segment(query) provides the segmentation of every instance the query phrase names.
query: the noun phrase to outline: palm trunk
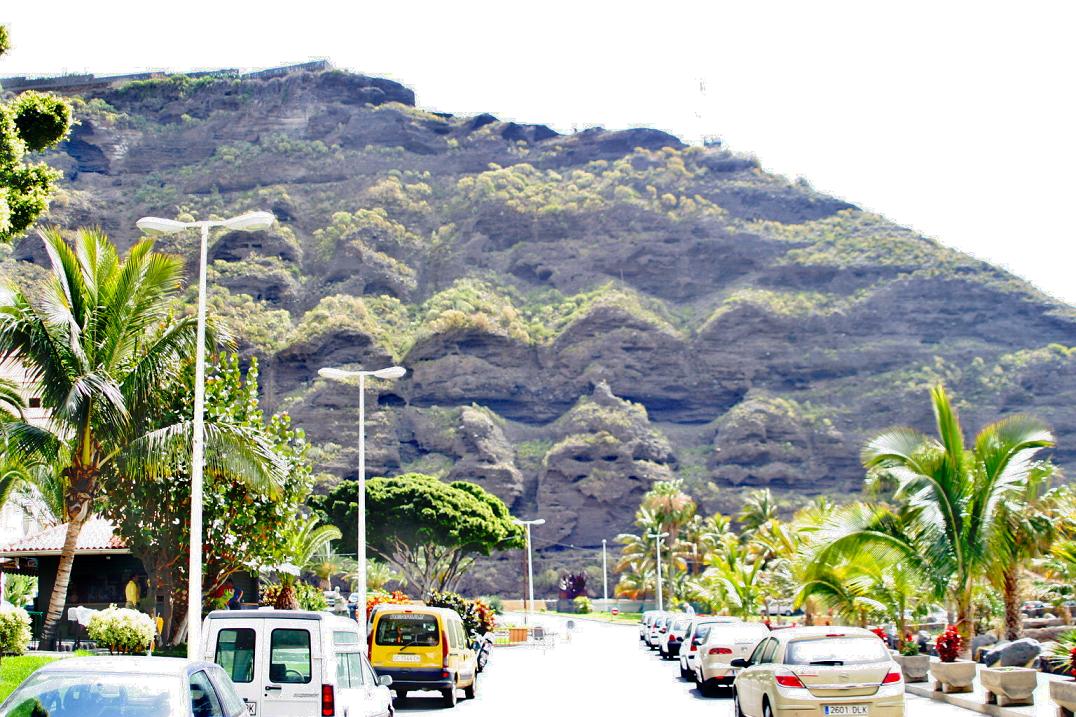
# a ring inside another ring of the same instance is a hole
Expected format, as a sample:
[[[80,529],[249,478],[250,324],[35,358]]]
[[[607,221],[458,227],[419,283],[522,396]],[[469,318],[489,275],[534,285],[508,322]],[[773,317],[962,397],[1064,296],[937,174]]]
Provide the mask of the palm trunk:
[[[73,563],[78,540],[82,528],[88,517],[88,510],[85,515],[76,517],[68,521],[64,544],[61,552],[54,583],[41,635],[41,644],[47,649],[55,649],[56,635],[66,602]]]
[[[1020,597],[1018,579],[1018,569],[1015,562],[1007,566],[1003,574],[1003,596],[1005,612],[1005,639],[1012,641],[1019,639],[1022,632],[1023,622],[1020,610]]]
[[[962,645],[959,653],[959,657],[965,659],[969,659],[971,655],[971,640],[973,636],[973,614],[971,604],[971,595],[970,586],[957,596],[957,627],[962,639]]]

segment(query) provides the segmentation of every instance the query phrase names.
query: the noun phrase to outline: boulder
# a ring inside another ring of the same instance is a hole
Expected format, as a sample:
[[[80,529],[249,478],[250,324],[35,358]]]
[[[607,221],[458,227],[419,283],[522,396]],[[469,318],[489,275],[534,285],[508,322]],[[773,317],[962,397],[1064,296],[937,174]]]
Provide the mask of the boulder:
[[[980,654],[980,649],[994,645],[998,642],[998,638],[991,634],[981,634],[972,638],[970,647],[972,658],[978,661]]]
[[[1010,667],[1022,667],[1031,663],[1041,654],[1042,646],[1038,641],[1030,638],[1023,638],[1012,642],[1004,643],[987,652],[984,656],[984,662],[987,666]]]

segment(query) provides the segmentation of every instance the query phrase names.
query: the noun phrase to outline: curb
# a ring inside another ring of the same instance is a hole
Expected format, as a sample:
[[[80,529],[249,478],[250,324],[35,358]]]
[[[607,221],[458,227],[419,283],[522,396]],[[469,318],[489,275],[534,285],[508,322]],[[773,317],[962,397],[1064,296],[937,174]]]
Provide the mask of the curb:
[[[944,703],[994,717],[1037,717],[1037,705],[1011,706],[1003,707],[993,704],[984,703],[980,694],[972,693],[955,693],[949,694],[933,690],[931,681],[920,683],[906,683],[905,687],[906,693]]]

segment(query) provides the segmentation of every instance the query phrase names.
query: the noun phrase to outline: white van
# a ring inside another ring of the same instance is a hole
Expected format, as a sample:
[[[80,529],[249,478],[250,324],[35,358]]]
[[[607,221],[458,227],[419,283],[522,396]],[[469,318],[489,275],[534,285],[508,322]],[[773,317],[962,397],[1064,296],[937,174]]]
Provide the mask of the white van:
[[[259,609],[213,611],[205,618],[202,649],[204,659],[219,664],[230,677],[249,714],[259,717],[392,717],[393,709],[388,677],[378,677],[367,661],[356,621],[325,612]]]

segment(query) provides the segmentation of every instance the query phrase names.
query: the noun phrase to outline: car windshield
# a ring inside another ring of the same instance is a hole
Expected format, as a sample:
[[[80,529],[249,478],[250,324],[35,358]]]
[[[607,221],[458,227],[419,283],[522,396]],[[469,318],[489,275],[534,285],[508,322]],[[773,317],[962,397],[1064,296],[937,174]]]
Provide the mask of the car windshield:
[[[435,616],[427,614],[413,613],[384,614],[379,620],[376,633],[376,641],[377,645],[394,646],[435,646],[439,644],[439,633],[438,624]]]
[[[118,674],[65,671],[45,672],[30,676],[0,707],[0,717],[165,717],[187,713],[190,705],[184,705],[179,681],[172,677],[144,674]]]
[[[866,664],[886,661],[890,659],[884,643],[876,637],[839,637],[820,639],[796,640],[789,643],[784,662],[788,664],[807,665],[832,665],[836,666]]]

